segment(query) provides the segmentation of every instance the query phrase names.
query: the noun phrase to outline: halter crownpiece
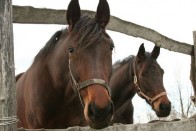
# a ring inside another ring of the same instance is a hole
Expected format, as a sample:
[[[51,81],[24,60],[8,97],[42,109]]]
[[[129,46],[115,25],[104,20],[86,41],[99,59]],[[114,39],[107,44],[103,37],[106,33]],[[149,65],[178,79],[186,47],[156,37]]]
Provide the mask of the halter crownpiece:
[[[111,90],[105,80],[95,78],[93,79],[86,80],[80,83],[77,82],[74,77],[71,70],[70,65],[70,58],[69,60],[69,69],[71,78],[74,85],[73,91],[74,89],[75,93],[76,91],[78,95],[82,105],[84,108],[84,104],[83,102],[79,91],[84,88],[90,85],[97,84],[101,85],[107,89],[105,90],[107,90],[110,97],[111,97]]]
[[[148,96],[143,92],[142,91],[140,87],[139,86],[137,75],[136,70],[136,63],[137,65],[136,61],[137,62],[135,57],[134,61],[135,59],[134,64],[134,68],[133,66],[134,70],[134,83],[137,89],[137,94],[141,97],[143,97],[152,105],[154,101],[155,101],[159,98],[166,95],[168,94],[166,92],[162,92],[152,98]]]

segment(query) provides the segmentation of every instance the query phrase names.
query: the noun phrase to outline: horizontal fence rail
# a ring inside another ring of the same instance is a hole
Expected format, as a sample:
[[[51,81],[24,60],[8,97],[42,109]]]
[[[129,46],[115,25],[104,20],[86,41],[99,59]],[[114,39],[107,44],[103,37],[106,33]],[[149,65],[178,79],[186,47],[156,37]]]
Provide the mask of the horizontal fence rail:
[[[143,124],[129,124],[125,125],[121,124],[117,124],[113,126],[110,126],[106,128],[99,130],[102,131],[196,131],[196,118],[193,118],[189,119],[180,121],[166,122],[149,123]],[[93,129],[89,127],[81,127],[75,126],[77,127],[72,127],[65,129],[37,129],[36,131],[96,131],[96,129]],[[35,131],[34,129],[21,129],[23,128],[16,130],[18,131]]]
[[[193,44],[183,43],[185,42],[179,42],[175,40],[173,40],[161,34],[156,31],[149,28],[144,27],[124,20],[122,20],[114,16],[110,16],[110,21],[106,28],[106,29],[126,34],[130,36],[142,38],[152,42],[156,45],[169,50],[172,51],[181,53],[189,55],[193,55]],[[36,8],[29,6],[13,6],[13,23],[32,24],[67,24],[66,19],[66,10],[60,10],[41,8]],[[93,17],[95,16],[95,12],[91,11],[83,10],[82,12],[87,15]]]

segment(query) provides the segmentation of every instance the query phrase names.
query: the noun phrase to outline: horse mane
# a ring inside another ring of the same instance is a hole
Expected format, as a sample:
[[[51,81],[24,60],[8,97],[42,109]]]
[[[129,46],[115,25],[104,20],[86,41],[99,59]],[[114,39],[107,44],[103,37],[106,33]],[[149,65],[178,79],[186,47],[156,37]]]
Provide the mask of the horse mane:
[[[118,67],[123,65],[127,63],[128,62],[130,62],[128,61],[134,57],[137,57],[133,55],[131,55],[127,57],[122,60],[117,60],[113,65],[113,69],[119,68]],[[150,53],[149,52],[145,52],[145,55],[147,59],[150,57]]]
[[[122,60],[117,60],[113,65],[113,69],[115,69],[120,66],[126,64],[128,62],[129,62],[130,59],[136,56],[131,55],[127,57]]]
[[[86,48],[90,46],[98,43],[103,39],[104,39],[111,43],[111,39],[107,33],[106,34],[105,29],[100,26],[95,19],[92,19],[91,17],[84,15],[85,16],[81,16],[81,17],[76,23],[74,26],[73,30],[71,31],[71,35],[75,36],[74,41],[77,41],[78,45],[77,45],[78,47],[83,46]],[[109,39],[107,38],[108,36],[109,38]]]
[[[53,35],[45,45],[38,53],[35,57],[34,60],[34,64],[40,57],[45,56],[51,51],[56,44],[60,37],[63,32],[63,30],[59,30],[61,31],[58,31],[54,34]]]

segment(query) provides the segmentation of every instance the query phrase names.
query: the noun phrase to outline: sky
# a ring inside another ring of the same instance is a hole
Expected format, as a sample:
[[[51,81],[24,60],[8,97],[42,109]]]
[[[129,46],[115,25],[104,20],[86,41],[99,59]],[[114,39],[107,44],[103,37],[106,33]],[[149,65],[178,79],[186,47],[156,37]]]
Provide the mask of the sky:
[[[193,44],[193,31],[196,31],[196,7],[195,9],[196,1],[194,0],[108,0],[111,15],[115,16],[123,20],[129,21],[152,29],[172,39],[182,42]],[[31,64],[35,56],[38,52],[45,44],[56,31],[64,28],[68,25],[47,25],[35,24],[37,25],[29,24],[13,24],[14,38],[14,46],[15,68],[15,74],[26,71]],[[164,83],[168,96],[172,103],[176,103],[176,101],[173,97],[176,92],[175,90],[177,78],[179,78],[181,83],[187,88],[182,89],[185,92],[190,92],[192,87],[189,79],[191,58],[187,55],[166,50],[161,47],[161,52],[158,58],[158,62],[165,71],[164,78]],[[126,57],[130,55],[136,55],[140,45],[141,45],[143,42],[147,51],[152,51],[154,44],[146,40],[125,35],[117,32],[107,31],[113,40],[115,45],[115,49],[113,55],[113,63],[118,60]],[[13,5],[30,6],[41,8],[66,9],[70,1],[71,0],[13,0]],[[135,95],[133,102],[135,108],[135,112],[134,116],[135,122],[142,121],[137,119],[142,117],[146,116],[146,112],[153,112],[149,107],[144,100]],[[80,5],[81,9],[96,11],[98,0],[79,0]],[[184,93],[184,98],[188,98],[190,94]],[[179,105],[175,104],[175,108],[179,109]]]

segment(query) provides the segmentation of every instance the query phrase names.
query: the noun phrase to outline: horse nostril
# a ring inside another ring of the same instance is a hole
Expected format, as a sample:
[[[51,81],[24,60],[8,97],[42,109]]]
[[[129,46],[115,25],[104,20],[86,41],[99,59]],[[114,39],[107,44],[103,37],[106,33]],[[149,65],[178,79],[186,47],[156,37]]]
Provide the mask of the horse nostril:
[[[107,105],[106,108],[106,114],[113,114],[114,109],[113,104],[114,103],[111,103]]]
[[[170,111],[171,109],[171,103],[170,102],[167,104],[161,103],[160,106],[159,106],[161,111]]]
[[[88,111],[90,116],[98,117],[102,116],[103,117],[107,117],[107,116],[112,114],[113,112],[113,104],[111,103],[104,107],[105,108],[100,108],[93,103],[89,104],[89,106]]]

